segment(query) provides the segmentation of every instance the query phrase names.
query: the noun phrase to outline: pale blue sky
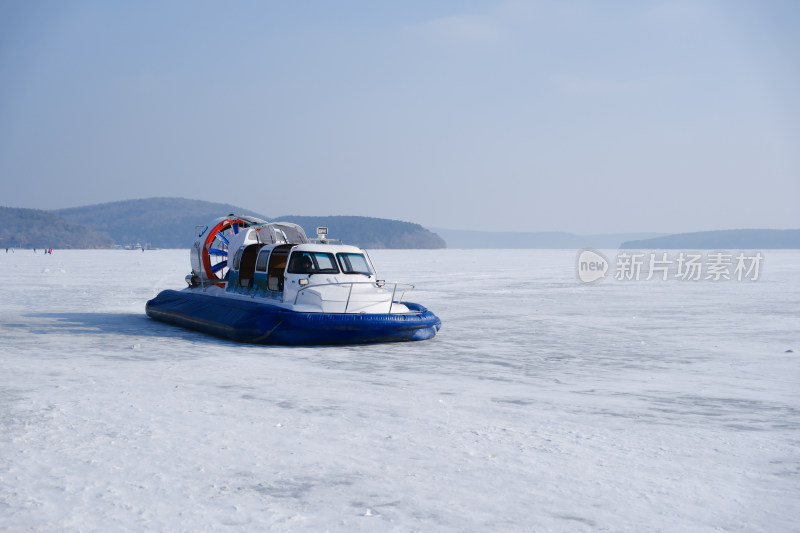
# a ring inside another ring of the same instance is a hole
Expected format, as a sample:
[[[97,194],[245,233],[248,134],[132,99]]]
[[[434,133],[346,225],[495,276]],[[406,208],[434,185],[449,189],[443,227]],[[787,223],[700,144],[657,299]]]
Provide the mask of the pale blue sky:
[[[799,1],[501,2],[149,2],[0,0],[0,206],[55,208],[154,196],[177,196],[229,203],[269,215],[361,215],[407,220],[431,227],[588,233],[635,231],[677,232],[748,227],[800,228],[800,7]]]

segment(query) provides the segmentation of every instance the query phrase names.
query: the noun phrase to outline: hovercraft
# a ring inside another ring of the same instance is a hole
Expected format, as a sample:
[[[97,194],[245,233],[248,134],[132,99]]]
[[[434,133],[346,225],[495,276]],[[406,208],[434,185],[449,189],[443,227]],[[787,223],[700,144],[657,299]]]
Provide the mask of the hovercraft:
[[[267,222],[254,217],[229,215],[218,219],[206,226],[198,226],[190,253],[192,272],[186,276],[188,287],[181,290],[164,290],[146,304],[146,314],[154,319],[242,342],[264,344],[297,345],[324,345],[426,340],[435,336],[441,325],[441,319],[421,305],[403,300],[414,285],[379,280],[369,255],[365,250],[327,238],[327,228],[317,228],[317,239],[308,239],[300,225],[286,222]]]

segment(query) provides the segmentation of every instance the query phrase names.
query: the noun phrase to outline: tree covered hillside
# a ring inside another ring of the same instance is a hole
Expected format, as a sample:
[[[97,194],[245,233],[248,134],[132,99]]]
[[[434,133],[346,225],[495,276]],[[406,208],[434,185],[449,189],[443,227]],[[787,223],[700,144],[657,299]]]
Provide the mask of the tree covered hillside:
[[[651,239],[624,242],[620,247],[624,249],[739,249],[800,249],[800,230],[748,229],[740,229],[738,230],[724,230],[688,233],[669,235]]]
[[[315,238],[317,226],[328,227],[330,238],[341,240],[345,244],[351,244],[364,248],[373,249],[388,248],[401,249],[406,248],[429,249],[446,248],[446,243],[441,237],[418,224],[393,220],[355,216],[322,216],[318,217],[302,216],[283,216],[273,220],[293,222],[302,226],[309,238]]]
[[[32,209],[0,207],[0,248],[76,248],[80,249],[107,248],[114,246],[114,240],[107,234],[98,231],[88,226],[68,221],[59,216],[55,212]]]
[[[20,248],[109,248],[118,245],[140,244],[156,248],[190,248],[196,226],[208,224],[214,220],[232,214],[240,216],[247,215],[270,221],[266,215],[228,204],[177,198],[150,198],[109,203],[49,211],[31,209],[1,208],[0,246]],[[301,224],[312,239],[317,226],[330,226],[332,238],[340,239],[345,243],[368,248],[445,248],[445,242],[437,235],[417,224],[393,220],[352,216],[328,217],[281,217],[281,220]]]
[[[264,219],[265,216],[233,205],[180,198],[149,198],[116,202],[58,210],[57,213],[66,219],[78,223],[88,225],[106,233],[118,244],[122,245],[136,243],[147,244],[159,248],[189,248],[193,241],[194,230],[197,225],[206,224],[212,220],[233,213],[240,215],[249,215]]]

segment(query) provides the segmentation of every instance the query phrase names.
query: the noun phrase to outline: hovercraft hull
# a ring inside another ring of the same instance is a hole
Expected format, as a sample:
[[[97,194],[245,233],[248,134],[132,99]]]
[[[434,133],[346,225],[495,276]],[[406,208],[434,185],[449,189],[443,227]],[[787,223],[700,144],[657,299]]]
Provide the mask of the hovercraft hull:
[[[324,345],[426,340],[435,336],[441,325],[440,318],[419,304],[403,302],[412,313],[394,314],[317,313],[297,312],[261,301],[211,296],[192,290],[165,290],[146,304],[146,314],[154,319],[241,342],[263,344],[290,345]]]

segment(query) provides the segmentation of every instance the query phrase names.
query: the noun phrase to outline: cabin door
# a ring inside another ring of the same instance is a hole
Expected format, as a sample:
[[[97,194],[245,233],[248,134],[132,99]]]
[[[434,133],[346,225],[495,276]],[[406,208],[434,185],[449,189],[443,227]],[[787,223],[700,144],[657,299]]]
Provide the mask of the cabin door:
[[[269,259],[269,263],[267,272],[268,288],[270,291],[283,292],[284,288],[284,275],[289,251],[291,247],[287,246],[277,246],[272,252]]]

